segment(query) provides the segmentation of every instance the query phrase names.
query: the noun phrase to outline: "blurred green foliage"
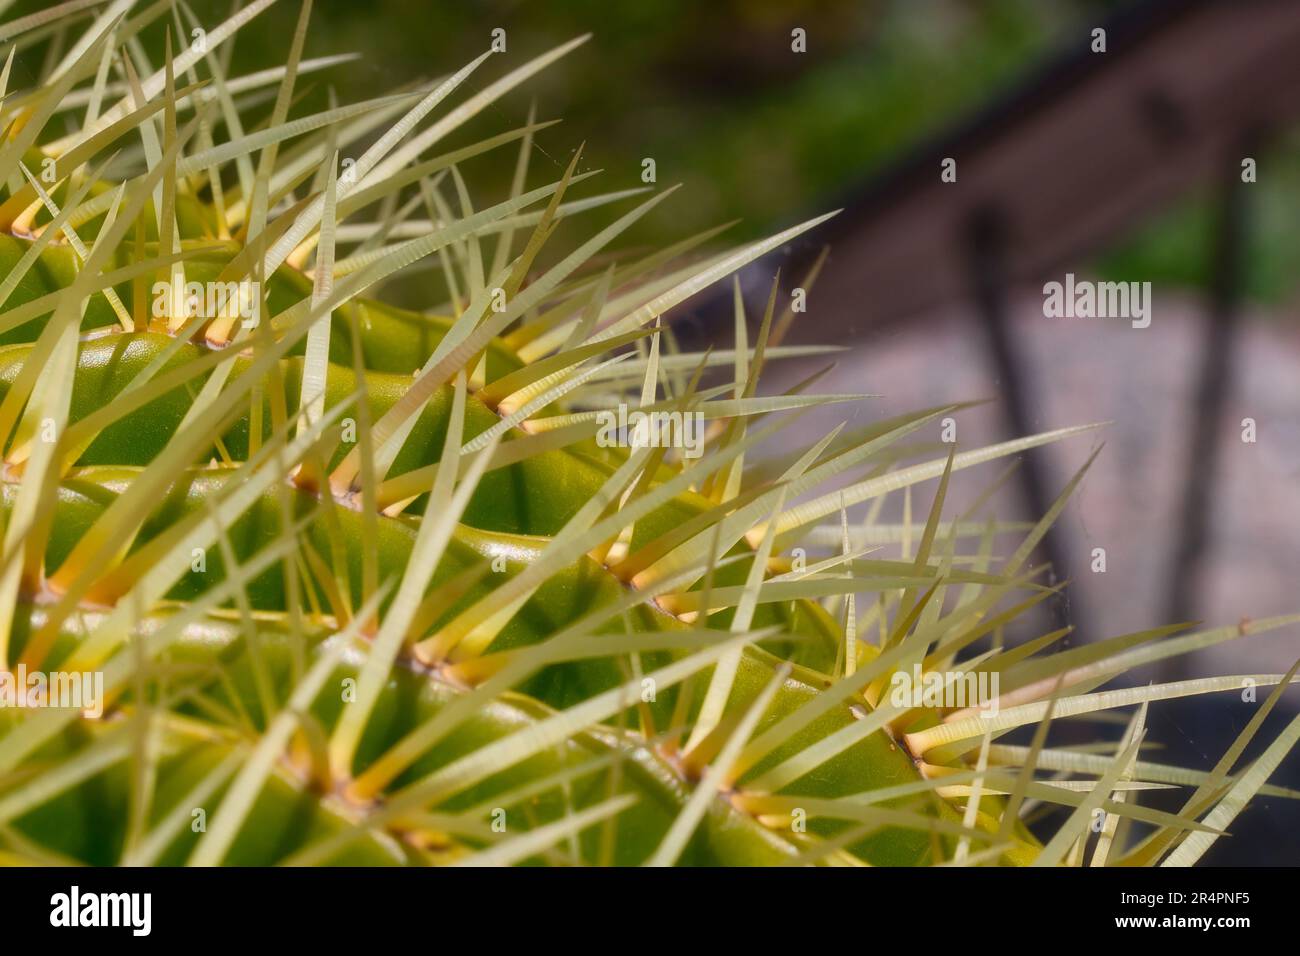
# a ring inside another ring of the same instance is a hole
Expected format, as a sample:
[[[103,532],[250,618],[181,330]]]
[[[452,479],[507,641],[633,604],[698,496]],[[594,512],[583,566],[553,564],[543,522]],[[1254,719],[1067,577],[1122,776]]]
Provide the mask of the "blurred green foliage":
[[[1244,292],[1248,298],[1267,304],[1289,302],[1300,288],[1300,200],[1300,136],[1278,142],[1258,157],[1258,181],[1249,188],[1242,262]],[[1208,284],[1214,247],[1214,233],[1219,221],[1219,195],[1214,184],[1207,184],[1119,239],[1098,259],[1098,271],[1120,281],[1144,280],[1159,284],[1203,288]]]
[[[534,98],[540,119],[564,119],[538,136],[532,181],[557,177],[579,144],[586,142],[583,169],[603,168],[599,190],[638,186],[644,157],[655,158],[659,185],[681,181],[687,189],[638,225],[634,237],[659,244],[732,219],[742,220],[729,234],[732,239],[752,237],[833,205],[909,148],[1022,82],[1032,67],[1124,2],[1115,0],[664,0],[622,3],[600,0],[536,3],[479,0],[433,3],[416,0],[316,0],[306,56],[357,52],[358,60],[310,76],[295,115],[324,106],[331,85],[342,101],[353,101],[436,79],[488,47],[494,27],[505,29],[511,65],[588,31],[594,39],[458,132],[448,146],[523,124]],[[1118,240],[1097,262],[1106,274],[1199,286],[1205,277],[1213,204],[1204,196],[1192,196]],[[1298,269],[1300,184],[1293,149],[1278,156],[1261,185],[1247,280],[1250,293],[1273,301],[1294,292]],[[300,7],[292,0],[281,0],[259,16],[233,49],[232,72],[237,75],[282,62]],[[504,197],[514,168],[515,152],[508,148],[474,159],[463,172],[482,196]],[[192,0],[200,21],[213,26],[233,10],[230,0]],[[466,84],[479,89],[506,68],[491,61]],[[161,21],[146,34],[145,49],[156,59],[162,51]],[[585,214],[592,228],[617,216],[620,206]],[[807,53],[791,51],[791,30],[806,30]],[[40,5],[23,2],[14,13]]]

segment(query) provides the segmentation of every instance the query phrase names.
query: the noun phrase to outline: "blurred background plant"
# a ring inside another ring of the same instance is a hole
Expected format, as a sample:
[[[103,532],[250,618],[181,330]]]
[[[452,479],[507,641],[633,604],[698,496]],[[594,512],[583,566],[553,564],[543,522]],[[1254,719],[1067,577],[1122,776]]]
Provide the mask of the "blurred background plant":
[[[539,136],[538,155],[560,164],[580,142],[587,142],[588,165],[635,186],[643,157],[655,157],[660,180],[685,183],[690,200],[648,218],[638,233],[647,241],[667,240],[735,219],[734,239],[757,237],[866,183],[895,159],[969,112],[1017,87],[1033,67],[1116,11],[1143,4],[1125,0],[662,0],[653,3],[613,4],[598,0],[545,4],[487,0],[434,4],[421,0],[318,0],[305,54],[308,58],[351,49],[357,59],[317,74],[303,88],[300,109],[321,108],[333,83],[362,98],[382,95],[396,84],[432,80],[431,67],[463,51],[487,46],[492,29],[502,28],[519,55],[532,55],[586,31],[598,38],[561,71],[552,71],[462,132],[465,141],[507,119],[521,124],[534,97],[542,118],[564,117],[562,125]],[[1114,240],[1092,263],[1106,278],[1142,278],[1201,290],[1206,284],[1203,235],[1212,227],[1212,194],[1199,189]],[[1244,284],[1251,299],[1275,304],[1294,294],[1300,269],[1300,218],[1286,213],[1300,205],[1300,164],[1290,162],[1261,184],[1262,206]],[[294,5],[276,4],[231,46],[231,65],[236,76],[279,60],[297,17]],[[501,150],[476,161],[472,173],[484,184],[508,190],[514,159]],[[201,22],[215,22],[240,4],[228,0],[191,0]],[[162,53],[162,32],[148,30],[144,46],[156,60]],[[807,31],[807,53],[791,55],[791,30]],[[47,6],[35,0],[20,0],[8,15],[15,17]],[[600,209],[593,219],[611,219],[615,213]]]
[[[897,157],[971,110],[1014,88],[1032,67],[1129,2],[1120,0],[680,0],[625,4],[588,0],[551,4],[478,1],[439,4],[416,0],[321,0],[308,42],[308,56],[346,49],[361,54],[340,80],[360,96],[379,96],[395,83],[430,78],[430,65],[484,44],[497,26],[529,56],[589,30],[598,38],[563,71],[553,71],[513,99],[513,121],[522,122],[531,96],[537,97],[541,117],[564,117],[563,125],[539,138],[556,163],[586,140],[592,165],[635,184],[643,157],[655,157],[661,180],[685,183],[690,200],[649,219],[641,234],[648,240],[672,240],[727,220],[739,219],[733,238],[754,238],[865,183]],[[1212,195],[1201,189],[1116,240],[1096,261],[1105,276],[1205,287],[1203,237],[1211,225]],[[1285,212],[1300,207],[1300,165],[1292,162],[1261,184],[1267,214],[1259,221],[1245,283],[1251,298],[1276,303],[1295,293],[1300,267],[1300,218]],[[249,72],[278,57],[297,15],[290,4],[270,8],[260,29],[239,38],[232,60],[236,73]],[[474,172],[506,190],[514,161],[503,151],[485,156]],[[791,30],[800,26],[810,37],[806,55],[791,55]],[[230,7],[224,0],[197,0],[193,8],[216,16]],[[313,94],[323,101],[325,81]]]

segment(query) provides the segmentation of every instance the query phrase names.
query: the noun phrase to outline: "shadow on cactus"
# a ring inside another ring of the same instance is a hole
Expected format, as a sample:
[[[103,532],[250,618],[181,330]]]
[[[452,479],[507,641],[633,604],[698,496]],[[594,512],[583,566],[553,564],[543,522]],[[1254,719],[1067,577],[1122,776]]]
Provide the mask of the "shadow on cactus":
[[[827,218],[724,253],[705,253],[720,229],[654,252],[616,252],[616,239],[672,191],[591,192],[579,156],[545,185],[530,164],[542,121],[448,150],[456,129],[583,42],[579,39],[510,69],[488,53],[435,84],[291,119],[302,77],[334,62],[302,60],[308,4],[279,69],[227,77],[222,53],[271,0],[256,0],[204,33],[185,5],[71,4],[6,24],[0,164],[0,433],[5,440],[3,567],[0,577],[0,852],[6,862],[124,864],[1183,864],[1195,862],[1257,793],[1296,796],[1265,782],[1300,732],[1295,722],[1254,763],[1236,764],[1291,675],[1245,675],[1277,689],[1215,767],[1193,771],[1143,759],[1148,703],[1241,687],[1243,675],[1107,690],[1131,668],[1291,623],[1281,619],[1194,633],[1175,625],[1061,650],[1067,629],[1011,644],[1007,630],[1059,592],[1028,559],[1082,474],[1035,525],[945,511],[950,474],[1089,431],[1074,427],[925,461],[919,438],[955,405],[831,434],[785,460],[763,454],[763,444],[811,410],[864,396],[759,392],[765,365],[819,350],[782,345],[794,318],[774,284],[761,315],[748,316],[737,292],[735,351],[683,352],[660,320],[669,310]],[[500,202],[477,205],[460,170],[496,149],[518,150],[513,190]],[[1129,714],[1119,742],[1053,747],[1048,725],[1114,715]],[[881,524],[879,502],[926,482],[936,489],[924,522]],[[437,306],[417,313],[382,304],[384,286],[414,272]],[[581,212],[611,203],[630,207],[607,228],[584,234]],[[1143,806],[1144,789],[1186,788],[1179,813]],[[1055,809],[1031,830],[1022,820],[1029,805]],[[149,63],[145,33],[167,52]]]

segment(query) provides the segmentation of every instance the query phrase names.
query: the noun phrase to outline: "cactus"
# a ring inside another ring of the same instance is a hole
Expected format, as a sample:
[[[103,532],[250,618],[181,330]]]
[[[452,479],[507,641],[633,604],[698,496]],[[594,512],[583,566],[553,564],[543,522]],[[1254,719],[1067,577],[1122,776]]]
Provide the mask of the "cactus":
[[[1293,623],[1283,618],[1200,632],[1169,626],[1061,650],[1068,628],[1008,644],[1061,589],[1028,560],[1082,476],[1031,526],[944,513],[952,473],[1091,432],[1087,425],[941,455],[921,441],[955,405],[829,433],[785,459],[762,448],[812,410],[865,399],[813,393],[811,380],[777,396],[758,393],[766,363],[831,350],[783,345],[793,318],[774,281],[753,335],[737,284],[735,350],[683,353],[661,316],[821,222],[824,216],[731,250],[702,254],[718,230],[651,252],[615,252],[618,238],[673,191],[619,190],[582,196],[581,149],[558,179],[530,189],[537,121],[465,147],[442,144],[460,125],[582,43],[571,41],[463,95],[504,57],[484,54],[436,84],[290,119],[311,4],[305,4],[283,67],[243,79],[225,76],[221,48],[272,2],[256,0],[182,47],[198,24],[184,3],[137,9],[127,0],[98,9],[75,2],[5,24],[0,174],[0,431],[4,444],[0,665],[10,699],[0,711],[0,853],[6,861],[123,864],[1014,864],[1195,862],[1256,792],[1296,796],[1265,781],[1298,733],[1295,724],[1245,769],[1234,763],[1292,675],[1249,675],[1277,688],[1222,761],[1203,772],[1140,760],[1148,703],[1239,687],[1242,676],[1102,690],[1136,666]],[[1047,746],[1050,722],[1131,709],[1124,737],[1106,750]],[[517,147],[517,174],[509,198],[481,207],[461,174],[480,153]],[[427,266],[433,308],[413,312],[381,301],[390,278]],[[925,521],[881,525],[875,503],[937,482]],[[26,88],[15,79],[54,28],[77,39]],[[1142,789],[1192,787],[1180,813],[1142,806]],[[582,234],[583,210],[632,204],[608,226]],[[1058,809],[1032,831],[1020,818],[1027,798]],[[991,684],[997,693],[954,705],[945,691]],[[147,63],[144,32],[166,34],[161,65]],[[933,700],[898,695],[908,680],[936,689]],[[1038,728],[1027,747],[997,741],[1018,728]],[[868,557],[875,544],[902,541],[899,558]]]

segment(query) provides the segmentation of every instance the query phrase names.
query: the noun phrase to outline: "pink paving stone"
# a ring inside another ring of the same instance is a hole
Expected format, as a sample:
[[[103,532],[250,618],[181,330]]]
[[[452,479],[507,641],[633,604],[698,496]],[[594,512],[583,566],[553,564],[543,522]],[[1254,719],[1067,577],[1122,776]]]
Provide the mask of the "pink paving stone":
[[[1100,440],[1106,445],[1062,519],[1077,565],[1071,601],[1086,602],[1095,636],[1109,636],[1162,623],[1166,575],[1182,493],[1194,380],[1199,368],[1205,306],[1193,297],[1156,291],[1151,327],[1137,330],[1120,319],[1049,319],[1042,315],[1042,297],[1036,288],[1014,297],[1010,329],[1031,389],[1031,427],[1040,431],[1095,421],[1111,421],[1104,429],[1049,447],[1050,491],[1055,494]],[[1199,577],[1197,617],[1215,625],[1300,611],[1300,319],[1293,308],[1276,312],[1246,311],[1239,327],[1233,389],[1221,427],[1221,460],[1215,479],[1211,538]],[[817,387],[827,392],[873,392],[884,396],[860,404],[816,410],[784,443],[787,449],[846,420],[851,427],[925,406],[1000,395],[974,312],[956,309],[884,329],[847,330],[840,339],[854,345]],[[1300,653],[1300,627],[1295,626],[1205,653],[1194,670],[1204,673],[1285,670]],[[957,413],[959,450],[1005,439],[998,404]],[[999,464],[985,464],[955,477],[949,518],[1001,471]],[[774,394],[827,363],[820,358],[773,363],[765,389]],[[936,484],[930,481],[914,496],[914,520],[923,520]],[[1000,518],[1017,514],[1018,498],[1002,492],[992,505]],[[830,325],[810,311],[801,341],[818,341],[817,331]],[[1089,573],[1090,554],[1095,546],[1107,549],[1107,573]],[[1240,421],[1248,415],[1257,421],[1258,443],[1242,443]],[[886,521],[901,516],[900,495],[885,509]],[[919,437],[929,442],[939,439],[937,424]]]

